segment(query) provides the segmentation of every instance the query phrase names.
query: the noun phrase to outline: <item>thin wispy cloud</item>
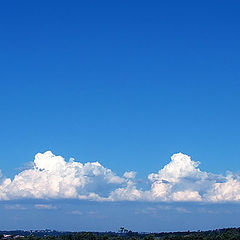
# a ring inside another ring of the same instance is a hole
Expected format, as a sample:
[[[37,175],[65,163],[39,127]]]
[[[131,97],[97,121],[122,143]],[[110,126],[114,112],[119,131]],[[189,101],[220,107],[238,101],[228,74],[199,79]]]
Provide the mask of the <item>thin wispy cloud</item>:
[[[215,202],[236,201],[240,201],[240,175],[228,172],[227,176],[201,171],[199,167],[200,163],[192,160],[189,156],[182,153],[178,153],[173,155],[170,162],[157,172],[148,175],[148,181],[151,183],[149,189],[143,190],[138,186],[138,182],[135,171],[125,172],[123,176],[119,176],[110,169],[103,166],[98,162],[90,162],[83,164],[72,159],[66,162],[63,157],[54,155],[51,151],[36,154],[31,168],[22,171],[12,179],[1,176],[0,189],[0,200],[27,199],[81,199],[97,201],[134,201],[165,202],[193,201],[200,202]],[[37,204],[34,208],[43,209],[54,209],[53,205],[45,205]]]
[[[68,213],[71,213],[69,214],[76,215],[82,215],[84,214],[80,211],[78,210],[74,210]]]
[[[12,205],[9,204],[8,206],[8,204],[4,206],[4,209],[9,210],[26,210],[27,208],[19,204],[10,204]]]
[[[53,209],[57,209],[57,207],[51,204],[36,204],[33,206],[37,209],[45,209],[49,210]]]

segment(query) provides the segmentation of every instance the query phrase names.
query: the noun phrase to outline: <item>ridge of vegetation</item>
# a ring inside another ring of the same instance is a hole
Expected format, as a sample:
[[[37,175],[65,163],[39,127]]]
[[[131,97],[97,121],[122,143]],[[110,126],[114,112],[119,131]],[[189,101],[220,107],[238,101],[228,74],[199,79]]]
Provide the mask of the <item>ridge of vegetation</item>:
[[[5,240],[10,239],[33,240],[226,240],[240,240],[240,228],[228,228],[220,229],[205,231],[170,232],[152,233],[141,233],[129,231],[122,227],[119,232],[62,232],[51,230],[46,230],[24,231],[19,230],[11,231],[0,231],[0,239]]]

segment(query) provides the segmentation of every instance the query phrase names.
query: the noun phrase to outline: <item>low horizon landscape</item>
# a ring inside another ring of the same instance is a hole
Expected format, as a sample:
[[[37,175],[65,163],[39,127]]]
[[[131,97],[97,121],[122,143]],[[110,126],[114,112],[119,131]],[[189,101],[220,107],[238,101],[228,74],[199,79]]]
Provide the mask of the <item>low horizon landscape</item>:
[[[86,231],[78,232],[60,232],[53,230],[45,229],[47,230],[23,231],[19,230],[11,231],[0,231],[0,239],[5,240],[21,239],[24,240],[79,240],[133,240],[154,240],[158,239],[163,240],[176,240],[193,239],[191,240],[199,239],[203,240],[226,239],[230,239],[232,240],[239,239],[240,235],[240,228],[228,228],[212,230],[204,231],[197,230],[199,231],[171,232],[149,233],[143,233],[133,232],[121,227],[118,232],[84,232]]]

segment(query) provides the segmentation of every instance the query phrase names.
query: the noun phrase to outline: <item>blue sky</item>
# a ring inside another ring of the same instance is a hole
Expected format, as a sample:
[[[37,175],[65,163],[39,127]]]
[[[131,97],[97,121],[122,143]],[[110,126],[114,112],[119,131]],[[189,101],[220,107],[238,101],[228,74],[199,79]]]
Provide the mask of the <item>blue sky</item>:
[[[51,229],[71,231],[93,231],[93,224],[95,231],[118,231],[122,225],[129,230],[143,232],[179,231],[198,230],[205,230],[221,228],[232,226],[233,227],[238,227],[240,216],[239,204],[198,205],[189,203],[179,203],[175,204],[167,203],[162,204],[156,203],[149,203],[147,207],[145,203],[133,203],[129,202],[119,203],[107,203],[85,202],[67,201],[53,201],[43,202],[39,201],[35,202],[23,201],[19,203],[14,202],[8,203],[4,202],[0,203],[1,219],[1,228],[10,230],[15,229]]]
[[[10,1],[1,3],[0,12],[0,113],[0,140],[1,144],[0,159],[0,168],[4,179],[13,177],[23,171],[34,159],[34,155],[50,150],[56,155],[62,155],[67,161],[71,156],[82,163],[99,161],[104,166],[120,177],[127,171],[137,171],[137,182],[144,182],[142,188],[148,188],[147,176],[152,173],[156,173],[170,162],[170,157],[175,153],[182,152],[192,157],[194,162],[201,161],[200,171],[226,176],[226,171],[239,172],[239,156],[240,116],[239,105],[240,97],[239,42],[240,38],[239,23],[239,3],[232,1],[173,1],[164,3],[159,1],[85,1],[52,1]]]

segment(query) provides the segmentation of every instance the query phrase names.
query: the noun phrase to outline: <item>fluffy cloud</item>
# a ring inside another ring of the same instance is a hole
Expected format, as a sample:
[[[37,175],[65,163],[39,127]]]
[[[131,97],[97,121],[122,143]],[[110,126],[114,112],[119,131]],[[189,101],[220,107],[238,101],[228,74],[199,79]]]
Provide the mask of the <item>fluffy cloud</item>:
[[[198,167],[199,163],[192,161],[190,157],[181,153],[177,153],[179,154],[174,154],[171,158],[171,162],[168,164],[156,174],[149,174],[148,179],[152,182],[150,194],[150,198],[153,200],[174,201],[201,201],[202,199],[200,192],[205,191],[206,186],[211,181],[209,177],[208,173],[200,171]]]
[[[23,171],[15,176],[13,180],[6,178],[0,186],[0,198],[5,200],[9,199],[28,198],[71,198],[102,200],[103,197],[98,194],[107,194],[118,185],[124,183],[125,179],[116,175],[109,169],[103,167],[100,163],[96,162],[82,164],[71,159],[71,161],[67,162],[60,156],[56,156],[49,151],[48,151],[43,154],[39,153],[35,156],[34,168]]]
[[[66,161],[62,156],[55,156],[52,152],[48,151],[42,154],[38,153],[35,157],[32,168],[24,170],[17,175],[12,180],[8,178],[3,178],[0,171],[0,200],[7,200],[27,198],[42,199],[57,199],[61,198],[82,199],[86,199],[98,201],[197,201],[213,202],[234,201],[240,201],[240,176],[229,173],[225,176],[204,172],[199,169],[199,163],[194,161],[187,155],[180,153],[172,155],[170,162],[156,173],[152,173],[147,176],[150,183],[150,189],[144,191],[138,186],[136,178],[136,171],[125,172],[123,176],[118,176],[112,171],[104,167],[98,162],[90,162],[83,164],[72,159]]]
[[[147,198],[153,201],[203,201],[207,202],[240,201],[240,177],[234,176],[230,173],[226,176],[219,175],[205,172],[201,171],[198,167],[200,163],[192,161],[190,157],[181,153],[177,153],[179,154],[174,154],[171,158],[171,162],[168,164],[156,174],[149,174],[148,179],[152,182],[150,191]]]
[[[128,182],[127,180],[127,185],[126,187],[118,188],[112,192],[111,193],[108,199],[108,200],[115,201],[123,201],[121,200],[130,201],[143,200],[144,198],[144,192],[136,188],[136,184],[133,181],[129,180]]]
[[[238,176],[234,176],[230,173],[229,173],[226,178],[225,182],[217,182],[213,184],[207,194],[205,195],[206,199],[207,200],[212,202],[227,201],[240,201],[240,177]]]

